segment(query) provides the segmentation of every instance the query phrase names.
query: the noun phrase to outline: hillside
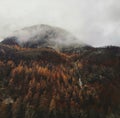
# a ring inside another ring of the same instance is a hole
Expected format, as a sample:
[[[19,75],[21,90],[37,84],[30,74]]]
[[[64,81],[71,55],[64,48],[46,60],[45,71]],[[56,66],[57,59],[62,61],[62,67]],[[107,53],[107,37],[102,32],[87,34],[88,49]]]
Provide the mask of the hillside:
[[[77,39],[70,33],[60,28],[50,26],[46,25],[38,25],[34,26],[28,27],[15,32],[10,36],[4,39],[0,44],[0,117],[3,118],[119,118],[120,116],[120,47],[109,46],[107,47],[95,48],[89,45],[85,44],[81,42]]]
[[[69,118],[105,118],[110,118],[113,116],[119,118],[120,114],[120,67],[119,69],[120,61],[120,48],[118,47],[95,48],[89,47],[80,48],[76,48],[69,50],[67,48],[60,52],[59,52],[54,49],[46,47],[38,48],[24,48],[17,45],[10,45],[0,44],[0,110],[1,118],[56,118],[62,118],[60,117]]]

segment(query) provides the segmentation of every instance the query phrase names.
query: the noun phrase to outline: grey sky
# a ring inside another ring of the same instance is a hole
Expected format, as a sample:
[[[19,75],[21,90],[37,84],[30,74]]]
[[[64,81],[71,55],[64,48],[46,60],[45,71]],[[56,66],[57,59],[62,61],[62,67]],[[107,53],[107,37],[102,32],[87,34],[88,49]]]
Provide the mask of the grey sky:
[[[73,33],[78,39],[83,41],[94,46],[115,45],[120,46],[120,0],[0,0],[0,40],[10,34],[15,30],[18,30],[24,27],[39,24],[46,24],[63,28]]]

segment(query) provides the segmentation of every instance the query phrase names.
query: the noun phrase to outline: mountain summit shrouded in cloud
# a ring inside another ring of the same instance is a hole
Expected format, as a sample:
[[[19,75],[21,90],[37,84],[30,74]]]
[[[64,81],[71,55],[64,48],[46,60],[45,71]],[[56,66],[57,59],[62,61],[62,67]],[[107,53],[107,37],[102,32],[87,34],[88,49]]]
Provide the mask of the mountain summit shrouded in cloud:
[[[42,25],[37,25],[29,27],[23,28],[22,30],[16,31],[10,36],[6,38],[1,42],[4,44],[12,45],[16,45],[16,44],[21,46],[24,47],[36,48],[37,46],[37,48],[42,47],[51,47],[56,49],[60,49],[60,48],[73,46],[76,47],[78,46],[81,47],[85,46],[85,44],[81,42],[70,33],[63,29],[57,27],[53,27],[48,25],[40,24]]]
[[[119,28],[120,22],[120,0],[43,0],[13,0],[7,1],[9,0],[0,0],[0,40],[4,39],[7,36],[12,32],[16,30],[22,29],[22,28],[27,26],[28,27],[37,24],[48,24],[52,26],[55,26],[60,27],[69,31],[81,41],[96,47],[97,46],[102,46],[111,45],[120,46],[120,26]]]

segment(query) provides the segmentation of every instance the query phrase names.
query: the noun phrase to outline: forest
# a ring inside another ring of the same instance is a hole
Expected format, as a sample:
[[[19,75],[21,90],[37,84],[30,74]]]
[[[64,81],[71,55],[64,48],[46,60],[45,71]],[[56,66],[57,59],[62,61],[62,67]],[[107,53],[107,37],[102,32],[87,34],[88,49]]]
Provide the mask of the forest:
[[[16,46],[13,47],[11,46],[0,45],[0,118],[119,118],[120,116],[120,54],[120,49],[116,47],[107,47],[99,49],[86,49],[79,53],[73,52],[75,53],[67,52],[58,52],[52,49],[47,48],[37,49],[20,48]]]

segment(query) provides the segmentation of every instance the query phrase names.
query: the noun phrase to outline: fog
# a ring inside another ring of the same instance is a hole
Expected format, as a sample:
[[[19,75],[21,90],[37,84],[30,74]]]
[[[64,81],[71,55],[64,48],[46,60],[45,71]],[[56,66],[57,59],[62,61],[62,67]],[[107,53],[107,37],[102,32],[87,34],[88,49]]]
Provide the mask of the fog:
[[[93,46],[98,46],[113,45],[120,46],[120,0],[0,0],[0,40],[9,35],[16,30],[26,27],[39,24],[48,24],[48,25],[60,27],[69,31],[75,36],[79,39],[77,40],[80,41],[84,42]]]

